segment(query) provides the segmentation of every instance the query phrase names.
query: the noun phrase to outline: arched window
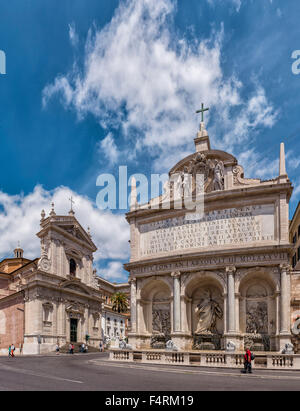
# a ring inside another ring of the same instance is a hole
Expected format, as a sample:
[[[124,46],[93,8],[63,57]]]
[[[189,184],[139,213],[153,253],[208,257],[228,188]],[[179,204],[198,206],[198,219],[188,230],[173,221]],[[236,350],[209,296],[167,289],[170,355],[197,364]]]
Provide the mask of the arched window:
[[[70,275],[72,276],[76,276],[76,263],[74,259],[70,259]]]

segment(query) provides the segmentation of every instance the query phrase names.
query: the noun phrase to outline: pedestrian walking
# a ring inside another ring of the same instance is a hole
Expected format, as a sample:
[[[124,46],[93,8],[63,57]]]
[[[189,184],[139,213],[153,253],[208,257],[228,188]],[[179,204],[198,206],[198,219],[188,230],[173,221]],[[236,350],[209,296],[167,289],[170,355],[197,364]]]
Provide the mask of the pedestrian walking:
[[[11,356],[14,357],[15,355],[14,356],[15,347],[13,343],[11,346]]]
[[[8,352],[9,359],[11,356],[11,345],[9,345]]]
[[[74,346],[75,345],[71,344],[71,354],[75,353],[74,352]]]
[[[254,358],[253,352],[252,354],[249,348],[245,350],[244,359],[244,370],[241,372],[246,373],[252,373],[252,366],[251,361],[255,359]]]
[[[100,352],[104,351],[103,350],[103,345],[102,341],[100,341],[99,346]]]
[[[59,355],[59,352],[60,348],[58,342],[56,345],[56,354]]]
[[[69,354],[73,353],[72,352],[72,345],[70,342],[69,347]]]

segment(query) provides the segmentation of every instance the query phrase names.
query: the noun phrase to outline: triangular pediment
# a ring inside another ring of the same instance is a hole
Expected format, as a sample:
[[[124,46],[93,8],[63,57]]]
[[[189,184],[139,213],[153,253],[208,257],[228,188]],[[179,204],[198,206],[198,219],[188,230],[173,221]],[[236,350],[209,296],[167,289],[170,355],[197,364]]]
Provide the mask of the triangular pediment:
[[[82,294],[90,295],[90,291],[88,290],[86,286],[81,283],[77,283],[79,282],[77,280],[71,281],[73,280],[66,280],[68,281],[64,281],[61,285],[61,288],[71,290],[77,292],[84,293]]]
[[[94,252],[98,249],[97,248],[91,239],[90,234],[86,232],[74,216],[75,215],[64,216],[60,216],[54,215],[42,221],[41,225],[42,229],[37,235],[40,237],[44,236],[46,232],[52,229],[56,230],[61,234],[69,239],[73,239],[85,244],[89,248]]]
[[[84,235],[76,224],[72,224],[74,225],[66,226],[62,225],[58,225],[58,227],[64,230],[74,237],[75,237],[81,241],[85,242],[89,240],[86,235]]]

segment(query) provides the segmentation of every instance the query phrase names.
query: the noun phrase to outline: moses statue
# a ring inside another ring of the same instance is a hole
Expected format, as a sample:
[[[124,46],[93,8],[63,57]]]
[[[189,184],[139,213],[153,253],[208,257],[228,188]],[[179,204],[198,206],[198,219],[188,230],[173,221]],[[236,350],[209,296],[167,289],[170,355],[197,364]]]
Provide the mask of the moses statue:
[[[212,298],[212,294],[210,290],[206,290],[203,298],[201,302],[195,307],[195,312],[198,318],[198,321],[195,333],[196,335],[203,334],[210,334],[217,333],[216,324],[217,318],[222,318],[223,312],[220,306],[217,301]]]

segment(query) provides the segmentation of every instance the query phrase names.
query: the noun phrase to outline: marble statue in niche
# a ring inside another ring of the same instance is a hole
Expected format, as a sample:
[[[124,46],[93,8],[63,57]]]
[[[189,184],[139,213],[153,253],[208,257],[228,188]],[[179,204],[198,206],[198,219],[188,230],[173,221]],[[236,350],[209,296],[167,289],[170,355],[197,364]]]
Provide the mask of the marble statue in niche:
[[[218,302],[213,298],[211,289],[207,289],[204,293],[203,297],[195,309],[195,313],[197,317],[198,321],[195,332],[195,335],[206,334],[218,334],[216,327],[217,318],[221,319],[223,316],[223,311]]]

